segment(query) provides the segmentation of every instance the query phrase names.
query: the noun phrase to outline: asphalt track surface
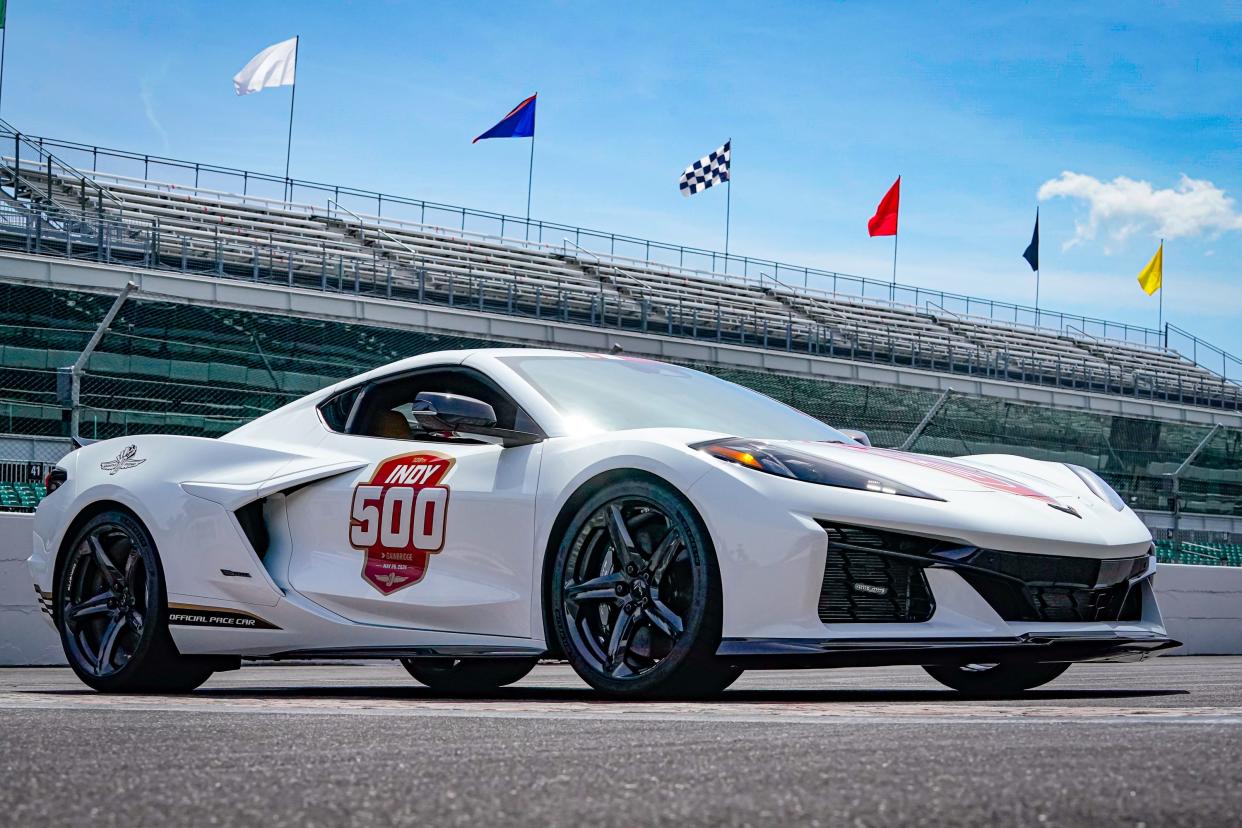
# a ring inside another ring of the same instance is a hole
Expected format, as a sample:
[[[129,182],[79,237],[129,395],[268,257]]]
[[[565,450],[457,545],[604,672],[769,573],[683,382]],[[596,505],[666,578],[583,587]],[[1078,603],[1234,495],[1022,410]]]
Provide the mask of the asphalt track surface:
[[[898,825],[1237,825],[1242,819],[1242,658],[1164,658],[1143,664],[1078,665],[1046,688],[1008,699],[970,702],[942,689],[916,668],[750,673],[714,701],[625,703],[599,700],[565,666],[542,666],[514,688],[479,699],[440,696],[413,682],[396,663],[254,666],[216,676],[196,693],[179,697],[100,696],[85,689],[67,669],[0,668],[0,825],[252,825],[275,826],[402,825]]]

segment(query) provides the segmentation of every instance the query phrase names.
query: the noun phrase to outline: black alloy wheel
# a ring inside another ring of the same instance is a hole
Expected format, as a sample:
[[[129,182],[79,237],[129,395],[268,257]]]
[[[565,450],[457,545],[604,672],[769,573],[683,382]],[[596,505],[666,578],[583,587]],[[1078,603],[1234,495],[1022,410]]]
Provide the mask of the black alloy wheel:
[[[979,697],[1013,695],[1049,683],[1058,677],[1070,667],[1070,663],[977,663],[975,664],[924,666],[925,671],[939,682],[964,694]]]
[[[142,524],[126,512],[108,511],[94,517],[78,530],[60,559],[56,618],[65,653],[71,667],[84,683],[100,691],[137,692],[190,690],[212,674],[205,661],[178,656],[162,618],[164,602],[160,568],[153,543]]]
[[[595,689],[619,695],[703,695],[721,691],[741,674],[741,670],[716,660],[715,649],[719,645],[722,611],[721,589],[715,558],[705,530],[689,505],[665,486],[638,479],[610,484],[583,504],[563,537],[554,564],[552,588],[553,621],[564,652],[577,673]]]

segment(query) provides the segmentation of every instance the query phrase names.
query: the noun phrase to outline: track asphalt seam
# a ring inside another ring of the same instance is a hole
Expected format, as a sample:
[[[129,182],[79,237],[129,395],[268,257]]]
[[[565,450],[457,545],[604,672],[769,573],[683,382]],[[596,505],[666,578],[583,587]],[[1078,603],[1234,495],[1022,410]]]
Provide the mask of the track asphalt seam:
[[[1164,712],[1116,710],[1067,713],[1063,710],[1045,712],[1035,708],[1016,709],[1010,713],[959,711],[948,715],[925,712],[908,714],[807,712],[730,713],[699,710],[661,711],[628,710],[624,711],[592,710],[510,709],[414,706],[348,707],[290,705],[123,702],[91,702],[83,705],[81,698],[64,700],[0,699],[0,710],[49,710],[83,712],[103,710],[118,712],[180,712],[184,713],[310,716],[318,715],[337,716],[515,719],[538,720],[722,722],[788,724],[931,724],[961,726],[1012,724],[1124,724],[1147,723],[1166,725],[1242,725],[1242,710],[1181,710]]]

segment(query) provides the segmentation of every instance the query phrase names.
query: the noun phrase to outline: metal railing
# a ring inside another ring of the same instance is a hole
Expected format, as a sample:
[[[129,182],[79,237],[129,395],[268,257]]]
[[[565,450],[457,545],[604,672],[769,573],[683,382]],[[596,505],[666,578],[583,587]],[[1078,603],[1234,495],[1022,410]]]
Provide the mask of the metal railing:
[[[48,150],[42,141],[23,134],[4,120],[0,119],[0,146],[11,147],[13,155],[4,158],[0,164],[12,177],[14,190],[13,197],[19,199],[18,182],[26,183],[31,193],[37,192],[50,202],[60,204],[54,189],[54,182],[68,179],[71,183],[68,190],[78,189],[77,207],[85,208],[89,197],[94,199],[100,208],[120,209],[123,205],[114,195],[91,178]],[[22,167],[33,167],[46,171],[43,191],[22,180]]]
[[[1102,338],[1153,345],[1163,343],[1164,332],[1152,328],[904,284],[893,285],[891,281],[657,241],[634,236],[456,206],[373,191],[122,150],[52,138],[32,136],[28,138],[43,148],[50,148],[92,172],[128,176],[148,182],[157,179],[173,186],[238,194],[279,203],[325,204],[328,198],[360,215],[389,220],[402,220],[505,239],[507,244],[520,244],[528,240],[546,244],[570,237],[575,245],[608,256],[691,273],[759,279],[761,273],[779,282],[836,295],[848,295],[922,308],[929,301],[963,314],[1006,323],[1063,331],[1068,323]]]
[[[0,206],[0,248],[27,253],[195,274],[537,318],[616,329],[797,352],[964,375],[1232,410],[1242,410],[1242,388],[1222,381],[1178,376],[1175,380],[1114,368],[1086,355],[1082,359],[984,351],[977,347],[956,347],[942,335],[825,322],[756,308],[748,315],[724,303],[664,299],[660,301],[601,291],[596,285],[531,278],[516,266],[508,273],[450,270],[430,260],[398,264],[377,249],[351,254],[325,247],[317,251],[270,235],[266,243],[161,227],[159,220],[101,219],[84,212],[65,222],[35,209]]]
[[[1168,348],[1175,351],[1196,364],[1206,368],[1233,382],[1242,382],[1242,359],[1170,323],[1165,323],[1165,341]]]

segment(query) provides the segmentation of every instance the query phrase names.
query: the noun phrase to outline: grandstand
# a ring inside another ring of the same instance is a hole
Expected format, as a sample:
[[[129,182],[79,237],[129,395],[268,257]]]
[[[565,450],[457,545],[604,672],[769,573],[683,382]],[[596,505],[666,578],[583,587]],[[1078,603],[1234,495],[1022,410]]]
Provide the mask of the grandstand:
[[[831,422],[865,429],[878,445],[900,445],[913,435],[913,448],[937,455],[1005,451],[1087,465],[1111,481],[1135,508],[1160,511],[1169,508],[1169,475],[1199,448],[1180,482],[1180,512],[1242,519],[1242,395],[1235,358],[1171,325],[1161,331],[993,302],[606,234],[201,165],[157,159],[155,175],[148,157],[17,135],[0,125],[0,250],[17,259],[51,259],[373,300],[393,308],[436,307],[483,316],[538,320],[546,329],[591,328],[657,340],[716,344],[715,358],[681,357],[684,361],[763,391]],[[214,436],[322,385],[400,357],[438,348],[537,343],[538,338],[480,336],[477,328],[431,330],[390,313],[383,323],[248,309],[235,302],[204,303],[138,293],[125,304],[90,359],[82,387],[82,428],[89,438],[160,430]],[[54,436],[64,433],[54,371],[76,360],[113,300],[92,287],[39,284],[7,276],[0,253],[0,414],[6,434]],[[818,364],[884,366],[887,380],[850,382],[764,368],[748,354],[797,354]],[[39,492],[19,480],[0,486],[0,508],[21,508]],[[1221,562],[1233,563],[1231,527],[1198,539]],[[994,393],[940,395],[958,379],[987,381]],[[275,181],[294,196],[274,198],[253,189]],[[460,215],[455,227],[426,221],[429,210],[436,216]],[[144,159],[140,175],[120,167]],[[241,187],[199,185],[205,177]],[[467,221],[497,226],[467,230]]]

